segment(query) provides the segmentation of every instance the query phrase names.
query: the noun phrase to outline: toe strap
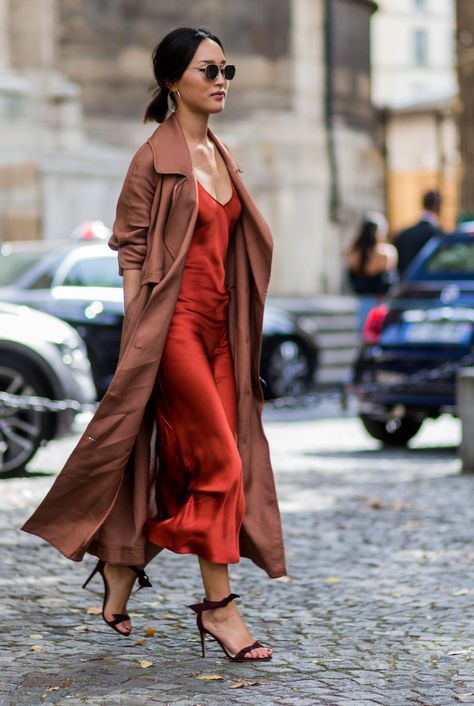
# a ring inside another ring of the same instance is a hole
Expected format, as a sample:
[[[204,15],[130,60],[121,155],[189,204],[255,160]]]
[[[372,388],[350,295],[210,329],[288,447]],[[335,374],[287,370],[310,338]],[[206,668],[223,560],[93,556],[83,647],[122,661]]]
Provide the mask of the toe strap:
[[[127,614],[113,614],[114,620],[110,621],[108,621],[111,626],[115,626],[122,622],[127,621],[125,620],[130,620],[130,616]]]
[[[244,657],[246,654],[254,649],[265,647],[260,642],[256,641],[253,644],[243,648],[234,656],[234,660],[238,660]]]

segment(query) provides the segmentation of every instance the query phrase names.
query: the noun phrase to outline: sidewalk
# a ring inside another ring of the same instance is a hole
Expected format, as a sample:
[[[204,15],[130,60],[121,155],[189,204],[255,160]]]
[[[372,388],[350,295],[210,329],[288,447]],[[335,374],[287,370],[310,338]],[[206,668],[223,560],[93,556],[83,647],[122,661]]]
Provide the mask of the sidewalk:
[[[3,648],[0,654],[0,703],[5,706],[72,705],[149,706],[153,704],[180,706],[455,706],[474,703],[473,588],[473,538],[474,476],[461,476],[454,447],[458,441],[458,423],[444,419],[428,425],[412,451],[379,451],[351,416],[281,422],[274,410],[266,424],[274,459],[286,535],[290,578],[273,582],[246,560],[232,568],[233,590],[241,595],[240,605],[257,639],[274,647],[274,660],[266,664],[232,664],[209,642],[208,659],[202,660],[193,615],[186,605],[203,597],[195,558],[166,553],[148,568],[154,589],[141,591],[129,602],[135,630],[129,640],[114,634],[95,613],[101,602],[100,595],[79,589],[92,564],[92,558],[79,565],[68,561],[40,541],[14,530],[43,495],[53,478],[40,473],[60,466],[68,449],[62,444],[44,450],[34,466],[38,474],[30,478],[0,481],[2,496],[0,514],[2,550]],[[156,634],[146,637],[146,629],[153,628]]]

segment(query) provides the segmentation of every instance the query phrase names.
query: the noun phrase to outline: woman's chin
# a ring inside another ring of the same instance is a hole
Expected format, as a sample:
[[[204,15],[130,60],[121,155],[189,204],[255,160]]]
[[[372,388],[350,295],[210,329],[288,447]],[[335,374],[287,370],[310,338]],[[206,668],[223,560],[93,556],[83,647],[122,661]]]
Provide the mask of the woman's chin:
[[[214,114],[219,113],[223,111],[225,107],[225,101],[219,102],[221,103],[215,102],[214,104],[210,106],[209,111],[210,114]]]

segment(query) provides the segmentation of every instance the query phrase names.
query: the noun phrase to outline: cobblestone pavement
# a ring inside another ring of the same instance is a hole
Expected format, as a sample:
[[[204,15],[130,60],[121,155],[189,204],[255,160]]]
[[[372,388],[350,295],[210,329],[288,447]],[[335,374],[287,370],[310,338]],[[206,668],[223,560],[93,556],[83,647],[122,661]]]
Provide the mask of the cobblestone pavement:
[[[275,653],[272,663],[233,665],[212,645],[203,661],[189,603],[202,597],[196,558],[165,553],[148,568],[155,588],[139,592],[130,602],[135,630],[129,640],[118,637],[93,612],[101,603],[100,595],[79,589],[92,564],[92,557],[80,565],[69,562],[45,544],[15,529],[44,494],[74,441],[53,444],[38,455],[29,478],[1,480],[2,610],[3,649],[0,654],[1,703],[5,705],[137,705],[208,706],[244,705],[359,706],[447,706],[474,703],[473,589],[473,530],[474,476],[461,475],[456,453],[459,431],[456,421],[447,418],[427,424],[411,450],[384,451],[365,435],[355,418],[334,413],[331,418],[304,419],[304,414],[273,411],[267,415],[266,427],[272,447],[286,535],[290,577],[272,582],[247,560],[232,568],[233,589],[243,597],[239,603],[257,638],[273,646]]]

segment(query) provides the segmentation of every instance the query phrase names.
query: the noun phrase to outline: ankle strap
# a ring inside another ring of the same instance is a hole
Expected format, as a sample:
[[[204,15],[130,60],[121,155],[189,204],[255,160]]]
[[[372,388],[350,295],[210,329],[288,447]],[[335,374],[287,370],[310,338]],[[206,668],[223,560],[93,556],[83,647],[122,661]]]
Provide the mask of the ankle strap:
[[[220,607],[224,607],[233,600],[240,597],[238,594],[230,593],[228,596],[218,601],[210,601],[205,598],[202,603],[193,604],[188,606],[190,608],[195,612],[199,614],[204,611]]]
[[[139,590],[146,587],[153,587],[147,575],[144,570],[134,565],[128,565],[129,568],[134,571],[137,576],[139,585]]]

